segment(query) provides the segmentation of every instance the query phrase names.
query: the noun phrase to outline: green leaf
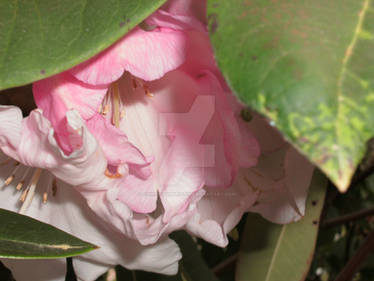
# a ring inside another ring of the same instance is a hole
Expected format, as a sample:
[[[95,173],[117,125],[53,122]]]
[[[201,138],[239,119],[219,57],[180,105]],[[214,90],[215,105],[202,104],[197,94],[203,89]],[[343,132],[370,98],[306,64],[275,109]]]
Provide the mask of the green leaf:
[[[127,281],[131,280],[136,281],[150,281],[148,280],[157,281],[218,281],[213,272],[209,268],[202,257],[200,252],[197,248],[196,244],[189,234],[183,231],[179,231],[171,234],[171,238],[175,240],[180,247],[183,257],[179,265],[179,271],[177,275],[173,276],[168,276],[142,271],[133,271],[131,272],[121,267],[117,267],[117,281]]]
[[[374,1],[370,0],[316,0],[308,1],[280,0],[236,0],[230,1],[208,0],[209,28],[219,64],[227,80],[242,101],[269,117],[288,139],[306,154],[313,162],[319,166],[338,187],[342,191],[346,190],[356,167],[364,155],[367,140],[374,135],[374,51]]]
[[[36,0],[32,1],[26,0],[15,1],[11,0],[1,0],[0,5],[0,89],[23,85],[52,75],[68,69],[93,56],[109,46],[148,16],[166,0]]]
[[[256,214],[249,214],[242,239],[242,244],[240,249],[236,272],[236,281],[243,281],[250,280],[273,281],[285,280],[290,281],[301,281],[305,279],[312,261],[318,232],[319,219],[323,206],[327,182],[325,177],[320,172],[316,171],[313,176],[309,194],[306,206],[306,215],[299,222],[286,225],[279,225],[271,223],[262,218]]]
[[[74,256],[88,252],[97,248],[97,246],[81,240],[73,236],[50,225],[43,223],[32,218],[2,209],[0,209],[0,257],[3,258],[40,259],[59,258]]]

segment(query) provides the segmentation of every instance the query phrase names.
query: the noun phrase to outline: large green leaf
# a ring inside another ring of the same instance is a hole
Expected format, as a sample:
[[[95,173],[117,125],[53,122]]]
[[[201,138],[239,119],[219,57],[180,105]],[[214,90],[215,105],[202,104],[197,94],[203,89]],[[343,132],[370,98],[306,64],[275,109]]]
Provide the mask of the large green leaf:
[[[139,23],[161,5],[166,0],[36,0],[32,1],[26,0],[1,0],[0,5],[0,89],[7,88],[29,83],[63,71],[91,57],[110,45]]]
[[[77,238],[50,225],[43,223],[32,218],[2,209],[0,209],[0,258],[7,258],[38,259],[59,258],[79,255],[92,250],[98,247]]]
[[[306,206],[306,215],[299,222],[286,225],[279,225],[271,223],[262,218],[256,214],[249,214],[242,239],[242,243],[239,254],[236,273],[236,281],[256,280],[267,281],[277,281],[281,280],[294,281],[301,281],[305,279],[312,261],[318,232],[319,219],[323,206],[327,182],[326,178],[318,171],[314,173]]]
[[[354,170],[364,154],[366,141],[374,134],[374,1],[370,0],[235,0],[229,1],[209,0],[208,14],[209,18],[209,27],[218,62],[225,76],[242,101],[269,117],[280,130],[315,163],[322,169],[341,190],[345,191],[349,184]]]

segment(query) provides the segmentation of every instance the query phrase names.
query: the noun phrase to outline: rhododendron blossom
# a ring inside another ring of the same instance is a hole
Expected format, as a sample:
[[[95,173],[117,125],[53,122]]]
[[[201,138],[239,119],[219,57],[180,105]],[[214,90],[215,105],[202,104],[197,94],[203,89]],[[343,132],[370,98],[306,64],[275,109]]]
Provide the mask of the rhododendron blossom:
[[[103,185],[82,185],[77,188],[87,200],[90,207],[102,218],[113,223],[115,229],[145,244],[155,243],[161,236],[185,225],[193,213],[196,203],[205,194],[204,187],[229,187],[234,181],[240,167],[249,167],[256,164],[259,151],[255,138],[247,132],[246,139],[242,137],[227,92],[218,73],[209,43],[208,36],[201,23],[190,15],[184,16],[173,14],[166,9],[158,11],[146,21],[152,28],[148,31],[137,28],[104,52],[68,71],[34,84],[34,94],[36,103],[55,128],[55,137],[66,154],[72,153],[78,144],[72,142],[69,131],[66,126],[66,110],[76,109],[85,121],[89,130],[96,138],[106,157],[107,170],[101,176],[113,182]]]
[[[58,145],[53,137],[54,131],[50,123],[39,110],[35,110],[27,117],[23,119],[21,111],[17,107],[7,106],[0,106],[0,148],[4,153],[0,153],[0,182],[2,190],[0,193],[1,201],[0,207],[23,213],[55,226],[101,247],[97,250],[77,257],[73,261],[76,273],[81,280],[93,280],[104,272],[112,265],[121,264],[127,268],[140,269],[168,274],[176,274],[178,266],[178,261],[181,257],[178,247],[174,241],[166,239],[151,247],[144,247],[122,235],[109,231],[105,221],[101,220],[90,210],[82,197],[72,186],[78,186],[96,182],[102,178],[95,179],[97,174],[104,174],[106,167],[104,154],[94,138],[88,131],[78,113],[73,111],[67,111],[67,121],[71,138],[81,143],[81,147],[69,155],[65,154]],[[50,280],[51,276],[56,280],[65,280],[65,274],[66,268],[65,259],[49,261],[34,261],[2,260],[12,271],[17,281],[28,280]],[[157,265],[153,260],[158,260]]]
[[[166,236],[174,230],[183,229],[221,247],[228,245],[227,235],[238,223],[244,212],[254,211],[275,222],[285,223],[297,220],[304,214],[305,198],[313,170],[312,166],[257,114],[251,122],[244,122],[240,115],[242,108],[225,83],[216,65],[205,27],[203,6],[194,1],[170,1],[145,21],[146,30],[136,27],[112,46],[92,58],[69,70],[34,83],[33,90],[37,109],[24,119],[16,107],[0,107],[0,148],[9,158],[3,160],[2,179],[6,188],[2,195],[12,198],[1,206],[40,218],[102,247],[103,248],[75,259],[76,270],[83,280],[91,280],[107,269],[109,265],[120,263],[126,267],[171,274],[176,273],[180,253],[177,245]],[[21,191],[21,205],[17,204],[9,186]],[[39,181],[45,182],[46,190],[36,189]],[[64,213],[57,221],[54,216],[62,208]],[[101,264],[97,257],[104,254],[106,264]],[[72,222],[72,216],[79,218]],[[156,259],[158,266],[152,266]]]

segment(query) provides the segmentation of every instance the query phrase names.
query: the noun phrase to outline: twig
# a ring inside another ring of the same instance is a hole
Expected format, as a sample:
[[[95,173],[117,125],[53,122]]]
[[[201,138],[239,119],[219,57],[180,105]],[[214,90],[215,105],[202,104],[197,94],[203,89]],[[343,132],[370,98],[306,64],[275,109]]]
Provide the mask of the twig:
[[[238,257],[238,254],[234,254],[225,260],[214,267],[213,266],[212,271],[215,273],[213,274],[219,275],[226,270],[231,267],[234,266]]]
[[[326,228],[331,227],[344,223],[356,220],[370,216],[373,216],[374,214],[374,208],[370,208],[370,209],[361,210],[353,213],[336,218],[325,220],[327,221],[322,222],[321,227],[322,228]]]
[[[374,250],[374,230],[373,230],[359,248],[354,255],[345,266],[341,272],[339,274],[335,280],[336,281],[349,281],[353,278],[354,274],[358,271],[361,265],[366,259],[369,254]]]
[[[366,169],[361,172],[357,173],[356,173],[351,182],[350,187],[352,187],[363,181],[373,173],[374,173],[374,165],[371,165]]]

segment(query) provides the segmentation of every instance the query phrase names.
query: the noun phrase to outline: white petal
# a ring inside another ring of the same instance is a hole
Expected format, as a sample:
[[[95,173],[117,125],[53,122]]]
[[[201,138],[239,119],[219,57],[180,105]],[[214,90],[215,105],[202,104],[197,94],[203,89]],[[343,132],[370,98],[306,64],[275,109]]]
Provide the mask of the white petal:
[[[90,261],[88,261],[82,258],[76,257],[78,258],[73,258],[73,267],[76,275],[79,281],[93,281],[95,280],[106,272],[107,272],[110,267],[107,265],[99,263],[95,263]]]

